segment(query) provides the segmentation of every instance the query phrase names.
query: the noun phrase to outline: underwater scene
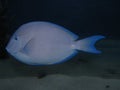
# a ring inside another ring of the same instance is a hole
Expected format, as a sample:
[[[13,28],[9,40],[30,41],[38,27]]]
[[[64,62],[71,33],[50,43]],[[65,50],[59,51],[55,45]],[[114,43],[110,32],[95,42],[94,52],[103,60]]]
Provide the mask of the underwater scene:
[[[58,0],[0,0],[0,90],[120,90],[120,33],[120,9],[119,0]]]

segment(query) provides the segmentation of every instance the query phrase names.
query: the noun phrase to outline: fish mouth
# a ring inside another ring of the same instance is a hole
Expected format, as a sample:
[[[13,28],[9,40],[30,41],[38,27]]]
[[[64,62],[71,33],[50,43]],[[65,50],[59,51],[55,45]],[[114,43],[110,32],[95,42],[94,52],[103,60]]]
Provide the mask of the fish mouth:
[[[18,45],[11,44],[13,45],[8,44],[5,49],[6,49],[7,52],[13,55],[17,53],[22,49],[17,46]]]
[[[24,53],[23,53],[22,49],[18,50],[14,50],[7,47],[5,48],[8,53],[13,56],[19,53],[21,53],[26,54]]]
[[[5,48],[8,53],[12,55],[17,53],[19,51],[15,51],[7,47]]]

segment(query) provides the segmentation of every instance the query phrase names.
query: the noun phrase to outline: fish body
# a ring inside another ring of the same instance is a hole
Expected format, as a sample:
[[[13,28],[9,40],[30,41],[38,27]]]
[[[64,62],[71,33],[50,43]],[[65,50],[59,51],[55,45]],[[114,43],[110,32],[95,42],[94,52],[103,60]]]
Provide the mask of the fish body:
[[[80,37],[63,27],[49,22],[41,22],[37,21],[39,22],[31,22],[24,24],[16,30],[16,31],[11,38],[7,46],[6,45],[6,50],[14,57],[18,60],[24,63],[31,65],[50,65],[59,63],[64,62],[67,60],[68,60],[75,55],[80,51],[84,51],[94,53],[100,53],[100,51],[95,48],[94,45],[96,42],[97,41],[105,37],[101,35],[92,36],[81,40],[76,40]]]

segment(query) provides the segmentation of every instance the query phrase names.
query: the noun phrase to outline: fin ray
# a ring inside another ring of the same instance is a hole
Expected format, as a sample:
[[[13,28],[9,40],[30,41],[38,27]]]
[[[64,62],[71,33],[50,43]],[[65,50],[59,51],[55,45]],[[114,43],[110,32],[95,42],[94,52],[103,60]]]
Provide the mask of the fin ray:
[[[100,35],[95,35],[97,36],[93,36],[80,40],[76,41],[75,44],[75,49],[87,52],[94,53],[101,53],[101,51],[97,50],[95,47],[95,43],[99,40],[105,38],[104,36]]]

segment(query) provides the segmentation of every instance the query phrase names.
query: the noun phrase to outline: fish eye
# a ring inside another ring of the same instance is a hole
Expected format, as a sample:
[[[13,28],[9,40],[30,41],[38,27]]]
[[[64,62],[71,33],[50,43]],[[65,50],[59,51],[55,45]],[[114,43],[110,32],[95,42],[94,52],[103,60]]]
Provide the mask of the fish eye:
[[[18,40],[18,37],[13,38],[16,40]]]

